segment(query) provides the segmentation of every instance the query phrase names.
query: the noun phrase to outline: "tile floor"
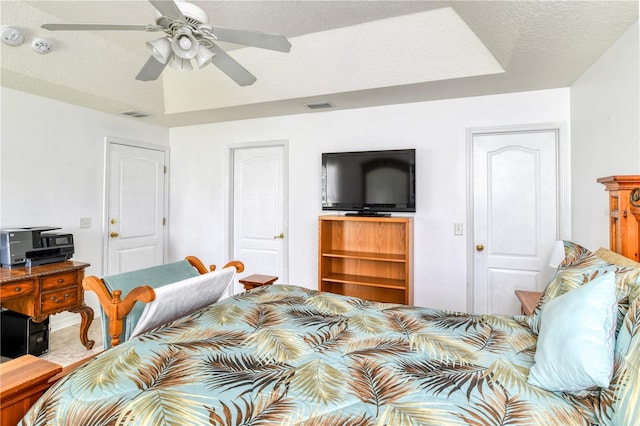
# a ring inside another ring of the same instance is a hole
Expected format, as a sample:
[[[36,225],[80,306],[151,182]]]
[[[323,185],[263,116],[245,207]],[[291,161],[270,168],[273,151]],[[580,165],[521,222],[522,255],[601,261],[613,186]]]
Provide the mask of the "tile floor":
[[[100,318],[96,318],[92,323],[89,332],[89,338],[95,341],[94,347],[90,350],[87,350],[80,341],[80,328],[79,324],[54,331],[50,333],[49,348],[49,353],[40,357],[40,358],[65,366],[102,351],[103,349],[103,343]]]

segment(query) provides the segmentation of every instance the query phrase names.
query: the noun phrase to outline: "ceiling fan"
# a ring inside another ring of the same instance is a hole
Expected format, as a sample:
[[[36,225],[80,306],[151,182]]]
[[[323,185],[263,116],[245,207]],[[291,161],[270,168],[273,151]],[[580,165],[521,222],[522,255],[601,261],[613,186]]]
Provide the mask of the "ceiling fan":
[[[200,68],[212,63],[226,74],[240,86],[252,85],[257,79],[215,43],[220,41],[268,49],[283,52],[290,52],[291,45],[285,36],[219,27],[209,26],[206,12],[194,4],[182,1],[166,0],[148,0],[160,14],[155,25],[81,24],[43,24],[42,28],[53,31],[132,31],[165,32],[163,37],[146,43],[152,54],[135,78],[144,81],[156,80],[168,64],[178,69],[187,71],[192,69],[191,59],[195,59]]]

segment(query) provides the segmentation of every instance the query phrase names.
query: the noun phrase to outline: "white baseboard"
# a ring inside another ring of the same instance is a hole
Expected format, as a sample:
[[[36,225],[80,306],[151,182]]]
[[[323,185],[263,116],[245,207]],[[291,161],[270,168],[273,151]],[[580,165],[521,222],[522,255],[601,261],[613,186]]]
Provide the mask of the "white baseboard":
[[[81,323],[81,316],[78,314],[64,312],[59,314],[53,315],[49,317],[50,321],[50,330],[51,332],[55,331]]]

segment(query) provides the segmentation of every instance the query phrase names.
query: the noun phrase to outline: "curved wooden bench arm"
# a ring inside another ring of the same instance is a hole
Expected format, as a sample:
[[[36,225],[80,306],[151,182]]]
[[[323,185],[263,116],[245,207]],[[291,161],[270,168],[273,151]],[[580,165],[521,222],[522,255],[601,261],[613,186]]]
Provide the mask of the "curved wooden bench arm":
[[[122,332],[124,319],[133,307],[136,301],[147,303],[151,301],[155,298],[155,291],[149,286],[141,286],[137,287],[127,294],[124,300],[121,299],[122,290],[113,290],[113,297],[109,293],[102,279],[95,276],[88,276],[83,279],[82,285],[84,289],[94,291],[97,295],[102,308],[109,320],[108,333],[111,338],[111,345],[116,347],[120,342],[120,336]]]
[[[133,308],[137,301],[147,303],[155,299],[155,292],[152,287],[147,285],[139,286],[130,291],[122,300],[122,290],[114,290],[112,295],[108,290],[103,280],[95,276],[88,276],[83,279],[82,285],[84,289],[94,291],[109,321],[108,333],[111,338],[111,345],[116,347],[120,342],[120,336],[123,330],[123,322],[125,317]],[[188,256],[185,258],[201,275],[215,270],[216,266],[211,264],[208,270],[201,261],[196,256]],[[245,269],[243,263],[239,261],[231,261],[224,266],[227,267],[232,266],[236,268],[236,272],[241,272]]]
[[[240,261],[231,261],[224,265],[224,268],[233,266],[236,270],[236,273],[239,273],[244,271],[244,264]],[[215,270],[215,265],[211,265],[214,269],[211,270]]]
[[[200,260],[200,259],[194,256],[188,256],[184,258],[201,274],[214,271],[216,270],[216,265],[210,265],[208,270]],[[244,272],[244,264],[240,261],[231,261],[224,265],[224,268],[232,266],[235,268],[237,273]]]
[[[185,258],[200,274],[204,274],[208,272],[213,271],[216,269],[215,265],[210,265],[209,270],[205,267],[202,261],[198,258],[194,256],[186,256]]]

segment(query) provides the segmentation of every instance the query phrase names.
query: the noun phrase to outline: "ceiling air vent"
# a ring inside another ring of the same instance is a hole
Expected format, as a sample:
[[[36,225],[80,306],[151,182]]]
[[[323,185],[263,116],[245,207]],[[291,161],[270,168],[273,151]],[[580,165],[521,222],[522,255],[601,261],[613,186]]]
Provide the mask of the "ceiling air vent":
[[[126,110],[128,111],[124,111],[120,112],[120,114],[136,118],[142,118],[151,116],[151,114],[145,113],[140,111],[132,110]]]
[[[320,109],[332,108],[334,106],[329,102],[325,101],[322,101],[318,102],[314,102],[305,104],[306,107],[313,110]]]

